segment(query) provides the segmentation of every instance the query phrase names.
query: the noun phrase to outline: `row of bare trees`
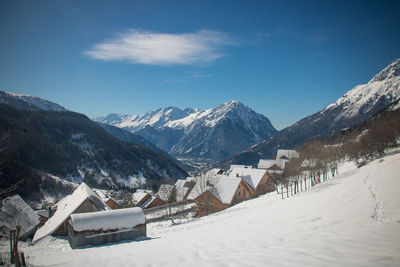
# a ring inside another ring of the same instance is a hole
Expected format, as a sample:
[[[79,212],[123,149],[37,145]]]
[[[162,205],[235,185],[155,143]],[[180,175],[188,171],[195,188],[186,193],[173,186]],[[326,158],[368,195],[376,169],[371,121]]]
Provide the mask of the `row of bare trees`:
[[[300,158],[292,158],[291,161],[287,162],[283,173],[279,178],[280,184],[277,188],[278,192],[284,197],[284,193],[288,197],[329,179],[338,175],[338,163],[343,160],[352,160],[361,167],[366,162],[382,156],[387,148],[396,146],[400,144],[400,111],[389,111],[378,115],[373,119],[356,128],[344,130],[343,133],[329,140],[313,140],[296,149],[300,153]]]

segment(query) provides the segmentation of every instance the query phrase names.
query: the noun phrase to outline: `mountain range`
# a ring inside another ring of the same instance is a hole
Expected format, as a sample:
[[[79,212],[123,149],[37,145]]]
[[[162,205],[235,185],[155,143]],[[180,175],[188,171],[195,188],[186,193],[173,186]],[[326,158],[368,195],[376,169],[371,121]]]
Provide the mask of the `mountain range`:
[[[17,188],[17,192],[30,199],[38,200],[44,197],[42,193],[52,187],[62,186],[61,180],[66,180],[76,182],[84,181],[92,186],[117,189],[126,188],[137,188],[143,186],[157,186],[163,179],[173,179],[186,178],[188,174],[177,163],[177,161],[170,156],[148,148],[156,147],[142,138],[126,132],[128,140],[124,141],[115,137],[98,124],[81,114],[69,111],[52,102],[33,97],[33,102],[27,95],[22,99],[17,95],[0,91],[0,103],[0,166],[0,188],[4,189],[18,182],[23,181]],[[106,126],[117,131],[123,130],[110,126]],[[140,145],[136,143],[142,143],[147,145]]]
[[[276,153],[277,149],[291,149],[313,139],[325,139],[337,134],[346,128],[350,128],[361,124],[370,119],[380,112],[389,109],[396,109],[400,107],[400,59],[396,59],[380,72],[373,77],[368,83],[359,85],[350,90],[335,102],[331,104],[324,109],[303,119],[267,138],[261,142],[242,151],[221,163],[224,167],[230,164],[237,164],[256,165],[261,158],[265,159],[272,158]]]
[[[142,136],[159,147],[177,158],[186,158],[203,159],[222,160],[247,147],[257,143],[269,136],[277,132],[267,117],[255,112],[249,108],[237,101],[234,100],[229,102],[222,104],[214,108],[202,111],[198,109],[194,109],[188,108],[183,110],[176,107],[172,107],[162,108],[154,111],[150,111],[143,115],[109,114],[108,116],[95,118],[95,120],[99,122],[116,126]]]

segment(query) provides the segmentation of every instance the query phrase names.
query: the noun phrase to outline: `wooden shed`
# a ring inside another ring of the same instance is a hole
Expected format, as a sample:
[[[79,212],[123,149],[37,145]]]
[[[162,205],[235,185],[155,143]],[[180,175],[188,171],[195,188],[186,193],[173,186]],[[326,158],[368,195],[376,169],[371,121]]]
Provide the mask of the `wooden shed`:
[[[64,236],[67,235],[67,226],[68,220],[71,214],[78,213],[94,212],[104,210],[108,210],[110,209],[104,201],[89,187],[83,182],[71,195],[67,196],[58,202],[56,205],[57,210],[55,212],[45,223],[42,227],[37,230],[32,241],[36,242],[46,236],[51,234]]]
[[[68,239],[72,248],[74,248],[91,245],[100,245],[109,243],[113,243],[125,240],[134,240],[140,237],[146,237],[146,223],[145,216],[141,208],[134,207],[124,209],[103,211],[87,213],[73,214],[70,217],[68,225]]]

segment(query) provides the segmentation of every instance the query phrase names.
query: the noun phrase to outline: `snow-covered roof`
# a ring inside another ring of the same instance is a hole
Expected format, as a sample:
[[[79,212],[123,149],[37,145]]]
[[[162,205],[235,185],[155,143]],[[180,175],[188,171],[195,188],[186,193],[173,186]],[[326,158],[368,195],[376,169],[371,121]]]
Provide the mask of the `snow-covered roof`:
[[[260,182],[267,172],[267,170],[263,169],[258,169],[238,168],[234,168],[230,173],[228,177],[232,179],[235,178],[239,177],[244,179],[253,189],[257,189],[256,188]]]
[[[196,182],[196,183],[193,188],[189,194],[187,198],[189,200],[193,200],[203,193],[216,185],[219,181],[219,180],[223,178],[227,178],[227,176],[223,175],[206,175],[205,176],[197,177]]]
[[[273,167],[275,165],[281,169],[283,170],[285,166],[286,161],[284,160],[276,160],[264,159],[260,159],[258,164],[258,168],[261,169],[269,169]]]
[[[297,151],[293,150],[286,150],[280,149],[277,151],[276,160],[282,159],[286,160],[290,160],[292,158],[299,158],[299,153]]]
[[[104,190],[97,189],[93,189],[93,190],[101,199],[105,201],[105,202],[109,200],[110,198]]]
[[[26,234],[32,233],[33,229],[40,223],[39,217],[35,211],[18,195],[14,195],[3,200],[3,205],[0,212],[0,230],[15,229],[16,225],[21,225],[21,237],[25,237]],[[7,233],[1,233],[4,234],[9,234]]]
[[[174,185],[168,184],[161,184],[157,193],[158,197],[164,201],[168,201],[169,199],[170,194],[174,187]]]
[[[89,199],[101,210],[106,210],[110,209],[104,201],[89,187],[83,182],[71,195],[67,196],[61,200],[57,204],[57,209],[53,216],[40,228],[36,232],[32,241],[35,242],[46,236],[51,234],[59,228],[70,216],[75,210],[79,208],[82,203],[87,199]]]
[[[216,175],[212,176],[208,175],[197,178],[197,182],[187,198],[187,199],[192,200],[196,199],[201,194],[208,190],[214,195],[223,203],[227,204],[231,204],[232,200],[242,178],[231,178],[225,175]]]
[[[157,196],[152,195],[152,196],[147,199],[140,207],[140,208],[144,209],[149,207],[152,203],[158,199],[161,199]]]
[[[185,200],[184,199],[185,195],[187,194],[189,189],[190,189],[190,184],[194,181],[190,180],[189,181],[182,179],[178,179],[175,184],[176,194],[176,200],[179,201]]]
[[[216,185],[212,188],[209,191],[221,201],[222,203],[227,204],[231,204],[234,196],[240,184],[241,180],[240,178],[223,178],[225,179],[220,179]]]
[[[132,194],[132,200],[134,205],[135,203],[135,205],[143,200],[143,198],[148,197],[146,196],[151,195],[152,191],[150,190],[137,190],[136,192]]]
[[[145,216],[143,211],[141,208],[133,207],[135,208],[130,208],[115,210],[98,211],[98,212],[83,213],[71,214],[71,224],[74,230],[78,232],[83,231],[93,231],[104,230],[102,231],[113,230],[128,229],[133,228],[138,225],[145,223]]]

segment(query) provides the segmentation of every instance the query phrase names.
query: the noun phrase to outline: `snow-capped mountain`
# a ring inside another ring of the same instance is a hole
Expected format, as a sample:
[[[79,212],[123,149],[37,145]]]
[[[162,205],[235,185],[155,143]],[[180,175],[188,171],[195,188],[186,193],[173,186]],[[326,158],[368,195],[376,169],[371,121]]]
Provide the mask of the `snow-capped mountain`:
[[[226,165],[234,163],[239,164],[256,164],[260,158],[269,158],[275,155],[278,148],[289,149],[313,139],[324,138],[337,134],[345,128],[356,126],[370,119],[378,113],[388,109],[396,109],[400,107],[400,59],[396,59],[389,65],[376,75],[366,84],[362,84],[355,87],[349,91],[335,102],[331,104],[321,111],[305,118],[290,126],[267,138],[258,144],[251,147],[241,152],[224,162]]]
[[[9,105],[20,109],[34,111],[40,110],[51,111],[67,111],[65,108],[55,103],[38,97],[5,92],[0,90],[0,103]]]
[[[400,59],[397,59],[379,73],[372,78],[367,84],[362,84],[357,86],[348,92],[334,103],[330,105],[321,112],[321,114],[339,111],[335,119],[335,122],[345,119],[350,119],[359,116],[367,116],[372,113],[385,109],[400,100]]]
[[[182,110],[176,107],[169,107],[148,112],[143,115],[135,115],[131,116],[124,114],[120,115],[112,114],[102,118],[95,118],[96,121],[113,125],[128,130],[133,133],[141,135],[158,146],[162,149],[169,152],[173,155],[178,157],[222,159],[229,156],[242,149],[258,142],[276,132],[269,119],[262,115],[255,112],[237,101],[235,100],[222,104],[214,108],[203,111],[189,108]]]

